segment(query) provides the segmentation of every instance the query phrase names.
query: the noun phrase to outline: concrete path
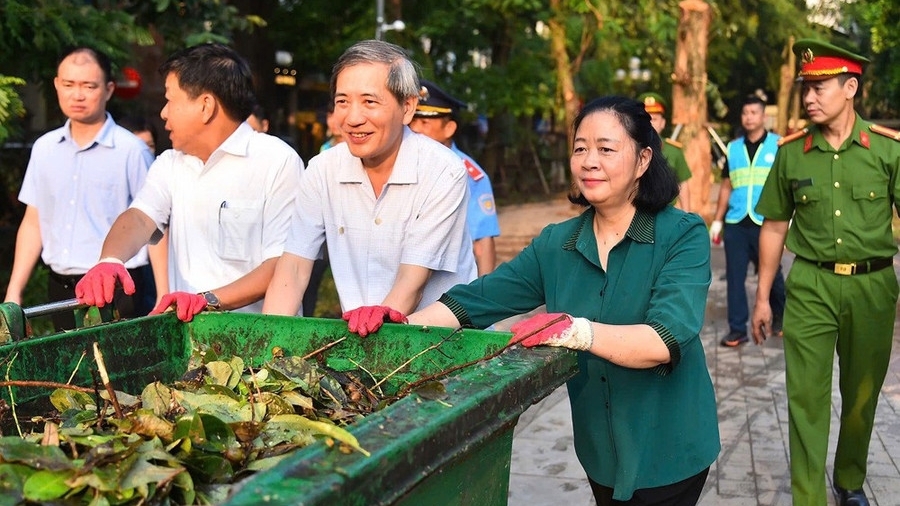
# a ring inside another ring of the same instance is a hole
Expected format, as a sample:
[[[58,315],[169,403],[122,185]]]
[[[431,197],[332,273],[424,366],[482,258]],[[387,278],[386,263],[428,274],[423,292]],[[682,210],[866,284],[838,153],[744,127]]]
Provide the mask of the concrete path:
[[[717,394],[722,450],[711,471],[699,505],[704,506],[787,506],[791,504],[788,462],[787,421],[783,351],[781,339],[771,338],[762,346],[749,344],[736,349],[720,347],[718,342],[728,330],[725,308],[724,253],[721,247],[714,247],[712,256],[713,279],[709,294],[705,325],[701,335],[706,350],[709,369]],[[513,444],[509,505],[558,505],[593,506],[594,502],[583,471],[574,454],[571,421],[566,393],[563,387],[523,413],[516,428]],[[890,369],[880,398],[869,455],[868,478],[864,488],[873,506],[900,506],[900,372],[900,329],[895,328],[895,340]],[[541,220],[559,221],[578,212],[564,203],[539,207],[531,219],[531,226],[538,227]],[[829,451],[833,457],[840,398],[835,381],[833,396],[832,436]],[[522,243],[528,232],[515,223],[504,228],[504,216],[510,209],[500,209],[501,230],[515,232]],[[747,287],[751,294],[755,292],[755,277],[751,277]],[[791,255],[786,255],[784,268],[789,269]],[[828,505],[835,504],[830,496]]]

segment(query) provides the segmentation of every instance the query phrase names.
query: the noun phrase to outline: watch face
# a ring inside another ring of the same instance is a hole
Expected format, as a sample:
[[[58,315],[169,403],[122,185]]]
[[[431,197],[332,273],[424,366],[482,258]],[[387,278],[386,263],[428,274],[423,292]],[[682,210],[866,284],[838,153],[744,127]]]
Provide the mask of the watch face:
[[[203,293],[205,299],[208,305],[217,308],[220,306],[220,302],[214,293],[208,291]]]

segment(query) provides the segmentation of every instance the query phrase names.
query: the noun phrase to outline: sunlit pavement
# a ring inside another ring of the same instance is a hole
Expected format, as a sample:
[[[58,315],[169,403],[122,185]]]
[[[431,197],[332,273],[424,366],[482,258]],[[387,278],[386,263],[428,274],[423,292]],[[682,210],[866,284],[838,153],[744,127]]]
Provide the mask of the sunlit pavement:
[[[787,420],[783,351],[781,338],[771,338],[762,346],[748,344],[736,349],[720,347],[719,341],[728,331],[725,309],[724,253],[721,247],[714,247],[712,256],[713,278],[709,293],[705,325],[701,335],[706,351],[709,370],[716,387],[722,450],[717,461],[713,466],[699,504],[703,506],[786,506],[791,504],[788,462]],[[571,421],[566,393],[564,386],[522,414],[514,435],[509,498],[509,505],[594,505],[593,499],[584,474],[574,454]],[[900,326],[896,326],[890,370],[881,393],[869,452],[868,475],[864,488],[873,506],[900,506],[900,349]],[[833,409],[828,478],[829,488],[840,401],[836,379],[833,383]],[[748,291],[755,294],[755,277],[751,274]],[[789,269],[790,256],[786,254],[783,264]],[[836,504],[830,494],[828,505]]]

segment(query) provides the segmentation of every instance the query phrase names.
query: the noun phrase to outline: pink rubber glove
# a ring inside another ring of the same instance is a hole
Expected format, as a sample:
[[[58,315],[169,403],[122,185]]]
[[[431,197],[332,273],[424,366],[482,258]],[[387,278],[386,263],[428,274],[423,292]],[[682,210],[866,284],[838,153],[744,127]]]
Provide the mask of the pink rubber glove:
[[[172,292],[163,296],[158,304],[148,315],[160,314],[166,311],[169,307],[174,306],[177,316],[181,321],[188,322],[192,320],[194,315],[198,314],[207,308],[207,303],[204,295],[185,292]]]
[[[377,331],[385,321],[396,323],[407,323],[407,317],[400,312],[385,306],[363,306],[347,312],[342,315],[342,319],[348,322],[348,329],[352,332],[364,337]]]
[[[112,258],[105,258],[89,270],[75,286],[75,295],[79,302],[92,306],[102,307],[106,304],[112,302],[117,281],[121,283],[125,295],[131,295],[135,293],[135,284],[122,261]]]
[[[531,347],[541,345],[566,347],[571,349],[585,351],[591,348],[593,341],[593,333],[590,321],[584,318],[574,318],[564,313],[546,313],[536,315],[513,325],[509,330],[514,334],[509,344],[519,343],[527,347]]]

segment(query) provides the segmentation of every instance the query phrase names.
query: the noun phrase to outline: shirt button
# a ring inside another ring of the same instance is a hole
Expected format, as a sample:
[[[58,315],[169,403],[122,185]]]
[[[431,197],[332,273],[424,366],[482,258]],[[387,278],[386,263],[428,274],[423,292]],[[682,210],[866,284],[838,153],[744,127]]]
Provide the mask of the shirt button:
[[[840,183],[838,182],[834,182],[834,187],[836,188],[840,188]]]
[[[875,193],[874,192],[870,192],[869,196],[870,198],[874,198],[875,197]]]
[[[802,195],[800,200],[805,202],[807,200],[807,196],[806,195]]]
[[[841,217],[841,211],[839,210],[835,210],[834,214],[839,217],[840,215]]]
[[[835,154],[834,157],[835,160],[839,159],[839,155],[837,154]]]
[[[842,244],[842,239],[840,238],[839,237],[836,241],[836,242],[838,245]]]
[[[338,232],[340,235],[344,234],[344,227],[339,227]]]
[[[382,222],[381,218],[376,218],[375,220],[375,224],[378,225],[380,225]]]
[[[75,205],[75,200],[73,199],[74,200],[70,200],[69,204],[71,205]]]

